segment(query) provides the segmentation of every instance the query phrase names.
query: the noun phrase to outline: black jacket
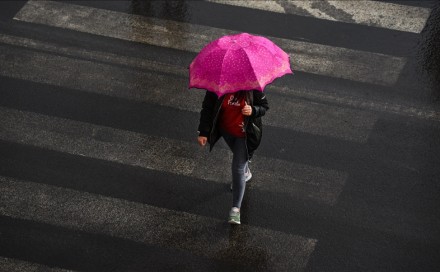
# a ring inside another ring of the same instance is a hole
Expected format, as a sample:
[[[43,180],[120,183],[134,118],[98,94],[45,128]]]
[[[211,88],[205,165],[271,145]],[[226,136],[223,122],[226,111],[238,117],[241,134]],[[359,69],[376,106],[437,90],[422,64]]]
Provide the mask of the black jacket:
[[[265,115],[266,112],[269,108],[266,96],[263,92],[257,91],[245,91],[247,104],[252,107],[252,115],[245,118],[246,130],[246,140],[249,160],[258,147],[260,143],[262,135],[262,124],[261,117]],[[206,136],[210,145],[210,151],[221,136],[217,125],[217,121],[222,103],[225,96],[218,98],[217,95],[212,92],[207,91],[205,95],[202,107],[199,126],[198,125],[199,136]]]

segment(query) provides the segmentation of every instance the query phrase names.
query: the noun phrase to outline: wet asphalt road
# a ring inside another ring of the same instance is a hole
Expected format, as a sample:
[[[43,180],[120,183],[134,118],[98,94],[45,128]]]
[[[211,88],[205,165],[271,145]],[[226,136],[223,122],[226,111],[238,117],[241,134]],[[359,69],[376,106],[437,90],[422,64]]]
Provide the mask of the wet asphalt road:
[[[166,1],[60,1],[52,2],[2,1],[0,8],[0,271],[392,271],[438,271],[440,255],[440,104],[440,5],[434,1],[380,1],[397,5],[404,11],[397,18],[408,16],[405,12],[416,8],[429,9],[430,13],[422,32],[410,32],[370,24],[368,12],[364,23],[340,9],[321,4],[320,10],[339,19],[331,21],[311,16],[306,7],[288,6],[281,0],[264,9],[197,1],[176,2]],[[203,93],[198,90],[187,90],[187,67],[201,46],[219,34],[233,31],[252,33],[271,37],[291,54],[294,75],[280,78],[266,90],[271,108],[266,117],[263,142],[251,165],[254,177],[247,189],[242,209],[242,226],[231,227],[225,222],[231,199],[229,171],[230,154],[222,142],[210,155],[195,143],[198,114]]]

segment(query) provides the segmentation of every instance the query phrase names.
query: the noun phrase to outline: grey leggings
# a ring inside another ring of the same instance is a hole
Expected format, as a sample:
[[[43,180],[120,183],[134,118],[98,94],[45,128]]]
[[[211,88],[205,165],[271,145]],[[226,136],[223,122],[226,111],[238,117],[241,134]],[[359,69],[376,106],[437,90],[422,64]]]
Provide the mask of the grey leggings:
[[[232,178],[233,198],[233,202],[232,206],[240,208],[242,200],[244,195],[245,189],[245,174],[248,170],[248,157],[245,138],[237,138],[226,133],[222,132],[223,137],[225,141],[233,153],[232,168]]]

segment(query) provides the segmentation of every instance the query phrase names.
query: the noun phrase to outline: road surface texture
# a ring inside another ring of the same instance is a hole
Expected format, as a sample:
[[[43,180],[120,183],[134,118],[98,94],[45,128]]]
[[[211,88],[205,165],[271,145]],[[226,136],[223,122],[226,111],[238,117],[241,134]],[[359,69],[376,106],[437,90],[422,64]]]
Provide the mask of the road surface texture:
[[[440,6],[438,1],[136,1],[32,1],[1,1],[0,7],[0,271],[424,271],[438,271],[440,255]],[[196,133],[204,91],[188,88],[188,65],[204,45],[220,36],[244,32],[268,37],[289,54],[294,74],[279,79],[265,89],[271,107],[265,118],[263,141],[251,164],[253,179],[247,186],[242,212],[242,226],[230,226],[226,221],[232,198],[229,191],[231,154],[222,141],[211,153],[197,145]]]

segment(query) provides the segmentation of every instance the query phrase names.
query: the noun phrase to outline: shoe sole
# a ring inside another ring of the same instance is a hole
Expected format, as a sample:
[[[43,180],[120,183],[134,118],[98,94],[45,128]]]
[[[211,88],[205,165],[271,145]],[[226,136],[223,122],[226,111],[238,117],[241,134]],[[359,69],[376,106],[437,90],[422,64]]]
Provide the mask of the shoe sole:
[[[238,225],[242,224],[240,223],[242,222],[237,222],[233,220],[229,220],[228,223]]]

